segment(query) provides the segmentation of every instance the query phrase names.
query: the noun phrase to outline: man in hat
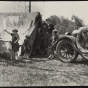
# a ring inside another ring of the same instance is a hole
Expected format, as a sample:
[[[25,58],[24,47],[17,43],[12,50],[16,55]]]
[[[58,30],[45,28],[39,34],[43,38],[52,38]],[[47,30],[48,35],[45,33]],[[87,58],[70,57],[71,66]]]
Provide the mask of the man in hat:
[[[47,41],[47,45],[50,46],[51,42],[50,37],[51,39],[52,32],[54,29],[54,25],[52,24],[50,19],[46,19],[46,22],[48,26],[47,31],[46,37]],[[49,55],[48,47],[46,50],[48,55]]]
[[[45,33],[44,36],[44,45],[46,53],[46,56],[48,56],[48,38],[47,38],[48,26],[46,22],[47,21],[43,21],[43,25]]]
[[[53,59],[54,57],[54,52],[56,45],[58,41],[58,37],[57,32],[58,34],[57,29],[54,29],[52,32],[52,38],[51,36],[52,43],[51,41],[51,46],[49,46],[50,51],[50,55],[49,55],[48,59]]]
[[[4,31],[6,32],[12,36],[12,43],[11,41],[12,47],[12,51],[14,52],[14,56],[15,60],[18,60],[18,55],[19,47],[19,43],[18,42],[20,38],[19,37],[18,32],[17,34],[18,30],[17,29],[13,29],[12,32],[13,33],[11,33],[6,30]]]

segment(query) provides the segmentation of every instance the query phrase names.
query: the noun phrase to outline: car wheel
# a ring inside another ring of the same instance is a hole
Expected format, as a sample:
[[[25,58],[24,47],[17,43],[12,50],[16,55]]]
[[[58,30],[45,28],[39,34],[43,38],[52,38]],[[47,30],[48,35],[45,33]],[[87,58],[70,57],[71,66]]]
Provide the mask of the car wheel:
[[[58,57],[62,62],[66,62],[66,63],[70,62],[74,62],[77,58],[78,57],[78,53],[75,48],[72,42],[71,42],[67,40],[63,40],[59,41],[59,42],[56,47],[56,52]]]

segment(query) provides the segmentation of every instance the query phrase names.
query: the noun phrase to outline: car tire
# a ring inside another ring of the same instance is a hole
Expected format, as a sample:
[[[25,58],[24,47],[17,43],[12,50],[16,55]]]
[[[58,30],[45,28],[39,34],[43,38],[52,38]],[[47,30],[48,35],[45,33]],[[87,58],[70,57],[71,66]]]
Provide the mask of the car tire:
[[[59,42],[56,47],[56,52],[58,57],[62,62],[69,63],[70,61],[70,63],[75,61],[77,59],[78,55],[78,53],[74,46],[72,42],[68,40],[63,40],[59,41]]]

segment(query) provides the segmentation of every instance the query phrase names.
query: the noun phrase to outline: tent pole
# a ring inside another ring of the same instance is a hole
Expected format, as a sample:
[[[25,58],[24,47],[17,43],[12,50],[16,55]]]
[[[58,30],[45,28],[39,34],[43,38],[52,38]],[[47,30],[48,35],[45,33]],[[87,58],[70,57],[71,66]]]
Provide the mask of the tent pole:
[[[29,12],[31,12],[31,1],[29,1]]]
[[[26,0],[25,2],[25,14],[26,12]]]

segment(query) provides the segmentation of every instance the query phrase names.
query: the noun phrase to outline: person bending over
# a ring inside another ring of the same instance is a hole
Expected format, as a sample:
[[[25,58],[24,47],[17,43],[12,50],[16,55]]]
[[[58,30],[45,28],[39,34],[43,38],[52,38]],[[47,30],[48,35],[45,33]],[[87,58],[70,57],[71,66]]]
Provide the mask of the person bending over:
[[[31,54],[31,49],[30,40],[30,36],[26,35],[25,37],[26,37],[23,44],[23,49],[25,58],[29,59],[29,57]]]

